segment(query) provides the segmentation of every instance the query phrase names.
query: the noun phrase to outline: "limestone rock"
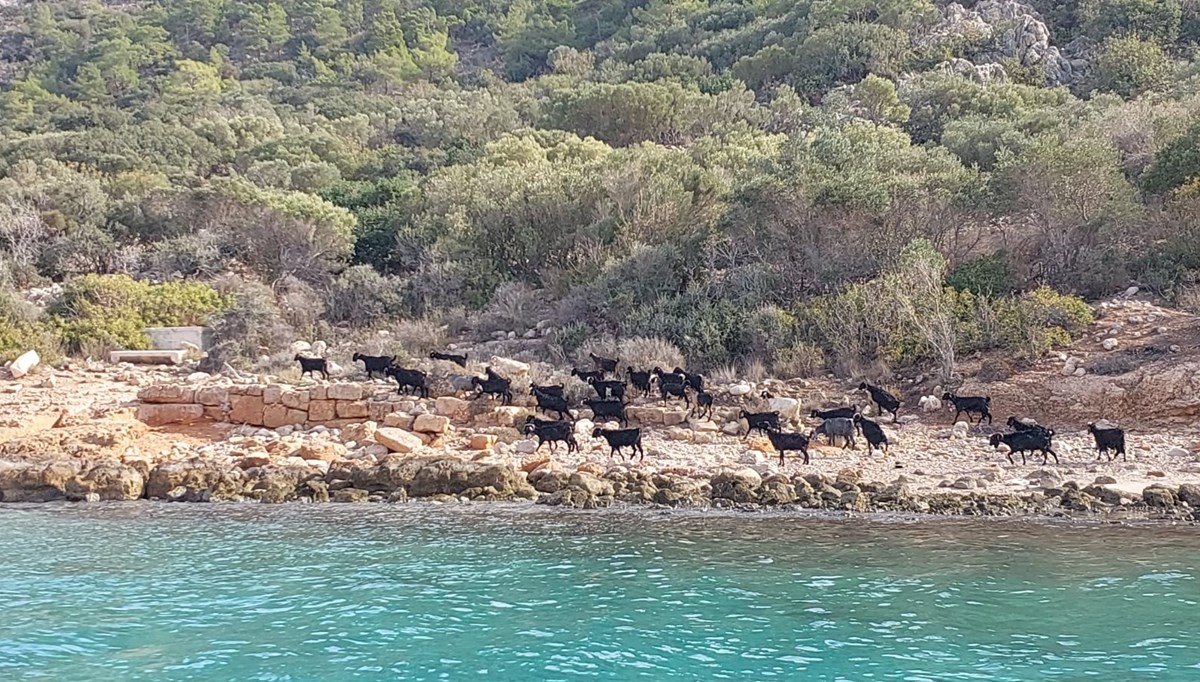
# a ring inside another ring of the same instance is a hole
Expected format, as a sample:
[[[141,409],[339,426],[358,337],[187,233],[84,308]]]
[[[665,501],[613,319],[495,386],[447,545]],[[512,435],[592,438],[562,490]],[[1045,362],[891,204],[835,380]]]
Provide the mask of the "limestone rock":
[[[496,436],[492,434],[474,434],[470,439],[468,448],[472,450],[489,450],[493,449],[496,443]]]
[[[421,433],[436,434],[440,435],[446,433],[450,427],[450,419],[445,416],[430,414],[418,414],[413,423],[413,431]]]
[[[510,379],[528,374],[530,370],[530,365],[526,363],[498,356],[493,356],[489,364],[492,369],[500,375]]]
[[[342,428],[341,433],[341,438],[345,441],[351,441],[359,443],[368,443],[374,441],[376,432],[378,428],[378,424],[373,421],[367,421],[359,423],[350,424]]]
[[[1144,489],[1142,493],[1142,500],[1148,507],[1161,508],[1171,508],[1177,506],[1178,500],[1176,492],[1165,486],[1157,485],[1153,485]]]
[[[400,453],[411,453],[421,448],[423,444],[422,440],[414,434],[398,428],[390,427],[383,427],[376,430],[374,437],[376,442],[387,447],[390,451]]]
[[[138,397],[143,403],[158,404],[178,404],[195,403],[195,387],[173,384],[154,384],[143,388],[138,393]]]
[[[141,473],[134,467],[117,463],[101,463],[84,473],[71,479],[66,483],[65,492],[68,499],[83,499],[90,495],[95,495],[97,500],[135,500],[142,496],[145,482]]]
[[[753,386],[746,382],[741,382],[729,385],[727,388],[727,392],[734,397],[740,397],[748,395],[753,391]]]
[[[185,423],[194,423],[204,419],[204,406],[197,404],[142,404],[137,407],[137,419],[149,426],[160,426],[168,424]]]
[[[466,419],[470,414],[470,402],[451,396],[442,396],[435,399],[435,409],[438,414],[446,416],[453,420],[458,421]]]
[[[345,446],[339,443],[331,442],[306,442],[296,451],[295,456],[299,457],[305,460],[317,460],[327,462],[333,462],[344,458],[347,454],[347,450]]]
[[[338,383],[327,386],[327,395],[329,399],[341,401],[358,401],[363,399],[363,389],[359,384],[349,383]]]

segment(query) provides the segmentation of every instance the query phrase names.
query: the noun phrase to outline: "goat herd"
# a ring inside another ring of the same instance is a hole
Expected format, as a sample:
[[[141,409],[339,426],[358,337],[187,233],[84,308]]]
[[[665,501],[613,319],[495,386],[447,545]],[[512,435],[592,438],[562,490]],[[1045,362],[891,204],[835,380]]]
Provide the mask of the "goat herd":
[[[615,379],[619,360],[589,354],[594,366],[590,371],[573,368],[570,375],[591,386],[597,397],[580,401],[593,413],[593,422],[616,420],[624,429],[593,428],[592,438],[605,438],[614,457],[620,457],[622,449],[628,448],[630,462],[636,454],[644,461],[641,428],[628,428],[626,395],[647,397],[656,390],[661,400],[682,399],[689,408],[688,416],[711,417],[714,396],[704,390],[704,376],[676,367],[668,373],[659,367],[644,371],[626,367],[626,380]],[[869,451],[888,452],[889,440],[880,423],[864,416],[856,405],[809,412],[820,424],[808,433],[783,431],[780,411],[748,412],[743,408],[738,415],[747,423],[746,437],[756,430],[765,435],[778,453],[781,467],[787,451],[800,452],[806,465],[810,462],[808,448],[817,436],[824,436],[831,445],[841,440],[843,449],[856,447],[855,435],[864,437]],[[549,442],[552,453],[560,442],[565,443],[569,453],[578,449],[574,421],[563,385],[530,385],[530,393],[536,401],[536,411],[557,416],[553,421],[529,415],[524,422],[523,432],[538,439],[538,448]],[[1050,456],[1059,461],[1052,447],[1053,430],[1030,419],[1013,417],[1006,420],[1011,432],[993,434],[988,441],[994,449],[1004,444],[1010,464],[1015,464],[1012,455],[1019,452],[1025,465],[1028,454],[1041,453],[1045,465]],[[407,390],[426,399],[429,394],[427,373],[398,366],[393,356],[371,356],[355,353],[352,359],[363,364],[369,379],[378,374],[396,380],[399,394]],[[486,367],[484,376],[469,376],[469,382],[454,388],[474,392],[474,399],[486,395],[511,405],[513,395],[511,380]],[[959,396],[948,391],[941,397],[955,412],[954,422],[965,413],[968,422],[981,424],[985,418],[992,425],[991,398],[986,396]],[[1113,426],[1090,423],[1086,425],[1094,440],[1098,457],[1106,454],[1111,462],[1118,454],[1126,458],[1124,430]],[[879,414],[890,413],[895,422],[902,402],[885,389],[863,382],[857,388],[868,393]],[[294,359],[300,364],[301,376],[320,374],[328,381],[327,360],[296,355]],[[431,352],[429,358],[467,367],[467,355]],[[774,397],[765,390],[760,396],[768,401]]]

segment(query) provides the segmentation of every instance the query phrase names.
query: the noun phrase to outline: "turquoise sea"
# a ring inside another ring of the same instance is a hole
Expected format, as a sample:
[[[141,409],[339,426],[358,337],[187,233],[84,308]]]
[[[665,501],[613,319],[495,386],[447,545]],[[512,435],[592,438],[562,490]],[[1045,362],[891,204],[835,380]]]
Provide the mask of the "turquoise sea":
[[[1099,680],[1200,681],[1200,528],[1154,526],[1115,527],[996,521],[839,519],[813,516],[636,512],[570,512],[504,505],[302,506],[130,504],[0,507],[0,679],[96,682],[138,680],[277,680],[339,682],[353,680]]]

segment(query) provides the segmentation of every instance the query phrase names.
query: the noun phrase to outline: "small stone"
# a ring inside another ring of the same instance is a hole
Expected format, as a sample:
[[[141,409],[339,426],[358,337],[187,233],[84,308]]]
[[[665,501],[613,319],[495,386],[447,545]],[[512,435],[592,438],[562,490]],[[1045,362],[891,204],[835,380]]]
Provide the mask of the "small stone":
[[[1103,348],[1108,351],[1113,350],[1117,348],[1119,343],[1118,339],[1111,337],[1105,339],[1102,343]]]
[[[1098,476],[1094,479],[1094,485],[1109,485],[1116,484],[1117,480],[1110,476],[1102,475]]]
[[[496,445],[496,436],[492,434],[474,434],[469,441],[469,449],[474,450],[490,450]]]
[[[1189,457],[1191,453],[1187,449],[1177,446],[1171,448],[1166,452],[1166,456],[1172,458],[1180,458]]]
[[[1146,472],[1146,476],[1156,478],[1165,478],[1166,476],[1165,472],[1158,470],[1151,470]]]
[[[730,395],[736,397],[746,396],[752,392],[753,388],[749,383],[743,382],[738,382],[740,383],[730,385],[727,390]]]
[[[521,454],[533,454],[537,449],[537,441],[532,439],[525,439],[514,443],[514,451]]]

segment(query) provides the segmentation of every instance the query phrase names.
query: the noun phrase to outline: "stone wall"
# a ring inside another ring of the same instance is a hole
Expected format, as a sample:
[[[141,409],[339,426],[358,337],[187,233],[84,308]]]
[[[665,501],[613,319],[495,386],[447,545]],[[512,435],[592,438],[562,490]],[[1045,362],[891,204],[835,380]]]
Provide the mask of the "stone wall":
[[[271,428],[293,425],[298,426],[322,425],[336,427],[369,420],[383,423],[388,415],[399,412],[412,412],[415,401],[411,398],[357,383],[334,383],[302,388],[279,384],[224,385],[208,384],[195,385],[159,384],[145,387],[139,393],[138,419],[152,426],[205,421],[226,422]],[[462,408],[458,404],[445,409]]]

